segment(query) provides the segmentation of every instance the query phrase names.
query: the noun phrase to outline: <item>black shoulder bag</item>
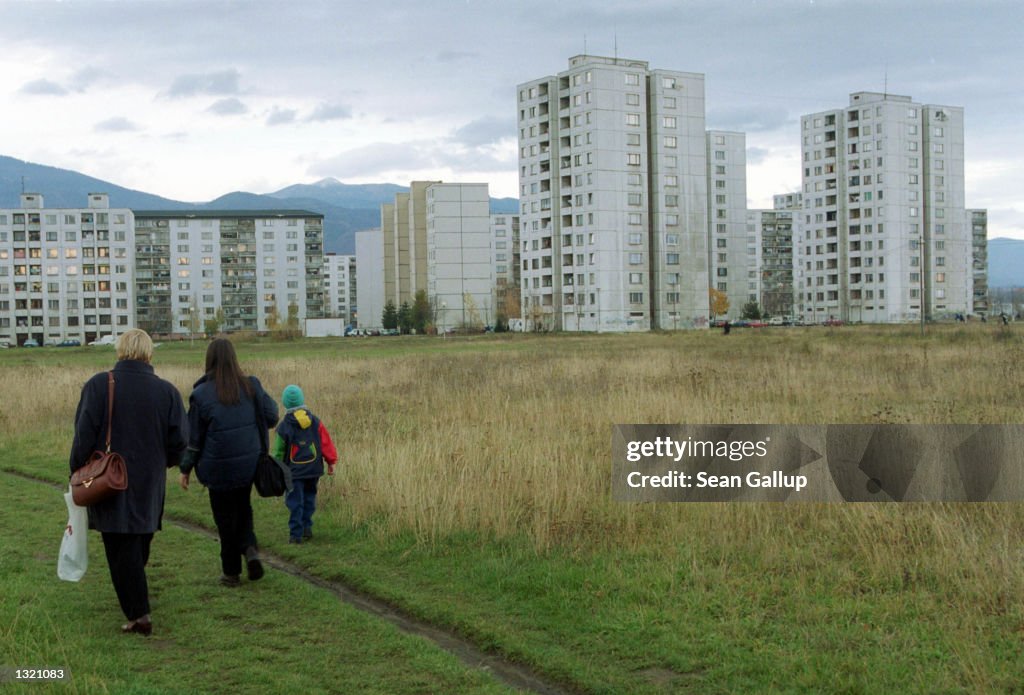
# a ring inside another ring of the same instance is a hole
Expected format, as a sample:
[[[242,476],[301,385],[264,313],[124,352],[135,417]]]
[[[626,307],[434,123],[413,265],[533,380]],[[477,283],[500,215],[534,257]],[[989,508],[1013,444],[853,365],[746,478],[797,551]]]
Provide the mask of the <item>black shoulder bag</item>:
[[[260,497],[279,497],[292,490],[292,478],[290,468],[287,464],[274,458],[269,452],[269,429],[266,424],[261,404],[258,399],[259,392],[257,389],[253,396],[253,401],[256,413],[256,422],[259,429],[261,451],[257,463],[254,480],[254,485]]]

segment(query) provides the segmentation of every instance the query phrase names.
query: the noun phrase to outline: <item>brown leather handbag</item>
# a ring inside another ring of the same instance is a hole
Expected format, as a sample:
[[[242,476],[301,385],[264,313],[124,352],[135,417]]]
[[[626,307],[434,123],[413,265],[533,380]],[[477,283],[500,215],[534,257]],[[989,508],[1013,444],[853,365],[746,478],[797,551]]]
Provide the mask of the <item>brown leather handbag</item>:
[[[108,375],[108,395],[106,444],[105,451],[94,451],[84,466],[76,470],[72,475],[70,480],[73,500],[77,505],[85,507],[91,506],[111,497],[127,488],[127,474],[124,460],[120,454],[111,451],[111,437],[114,394],[114,378],[112,370]]]

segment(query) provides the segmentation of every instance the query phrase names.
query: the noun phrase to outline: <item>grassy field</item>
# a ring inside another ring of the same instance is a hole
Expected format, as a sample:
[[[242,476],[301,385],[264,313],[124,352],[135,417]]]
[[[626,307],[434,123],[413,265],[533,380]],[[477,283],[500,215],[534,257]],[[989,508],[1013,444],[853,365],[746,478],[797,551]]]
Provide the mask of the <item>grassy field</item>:
[[[264,545],[323,577],[341,579],[472,638],[478,644],[530,665],[562,684],[587,692],[734,692],[738,691],[947,692],[1015,691],[1024,683],[1024,582],[1021,505],[925,505],[617,504],[610,500],[610,438],[614,423],[984,423],[1021,422],[1024,346],[1020,336],[993,326],[934,327],[922,338],[915,328],[843,327],[614,336],[503,336],[454,340],[389,338],[239,344],[242,365],[277,396],[287,383],[298,383],[339,444],[343,462],[336,479],[323,482],[316,544],[288,547],[286,521],[280,502],[257,504],[257,529]],[[64,479],[71,421],[81,383],[112,362],[112,351],[43,349],[0,351],[0,377],[7,388],[0,410],[0,467]],[[205,344],[159,346],[154,364],[187,395],[199,371]],[[204,494],[170,489],[168,512],[210,526]],[[396,692],[450,690],[449,686],[400,683]],[[58,495],[52,517],[64,514]]]

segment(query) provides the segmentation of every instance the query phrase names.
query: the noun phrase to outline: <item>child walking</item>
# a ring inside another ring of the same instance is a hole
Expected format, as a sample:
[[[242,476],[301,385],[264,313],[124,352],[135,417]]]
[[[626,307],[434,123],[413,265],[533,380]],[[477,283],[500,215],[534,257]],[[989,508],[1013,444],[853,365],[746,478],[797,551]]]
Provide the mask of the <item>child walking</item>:
[[[333,476],[337,457],[336,449],[325,426],[305,405],[303,391],[296,385],[289,385],[283,391],[282,402],[287,411],[277,427],[272,455],[289,464],[293,481],[293,490],[286,495],[285,501],[290,513],[289,524],[289,542],[297,544],[312,538],[312,517],[316,508],[316,498],[319,479],[324,473],[324,464],[326,460],[328,474]]]

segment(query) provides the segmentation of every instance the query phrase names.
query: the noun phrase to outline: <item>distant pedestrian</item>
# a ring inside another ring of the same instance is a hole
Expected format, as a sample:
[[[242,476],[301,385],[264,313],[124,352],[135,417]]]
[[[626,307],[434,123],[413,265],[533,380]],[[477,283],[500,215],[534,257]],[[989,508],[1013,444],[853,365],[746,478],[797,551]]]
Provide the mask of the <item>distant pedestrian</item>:
[[[324,464],[326,463],[328,475],[333,475],[338,456],[327,429],[317,416],[306,406],[303,392],[298,385],[289,385],[283,390],[282,399],[286,412],[276,430],[275,442],[272,451],[274,456],[289,464],[294,488],[286,494],[285,503],[290,512],[289,523],[289,543],[297,544],[312,538],[313,515],[316,509],[316,499],[319,480],[324,474]]]
[[[254,530],[250,496],[258,458],[268,435],[267,429],[278,422],[277,404],[263,389],[257,378],[243,375],[232,343],[225,339],[214,339],[206,352],[205,373],[195,384],[189,400],[190,439],[188,449],[180,467],[182,488],[188,490],[190,472],[195,469],[198,480],[208,488],[211,508],[221,543],[222,584],[231,587],[240,585],[241,557],[245,556],[248,578],[252,581],[260,579],[264,574]]]
[[[1004,312],[1000,314],[1001,321],[1004,326],[1009,324],[1009,319],[1008,315]]]
[[[114,394],[111,422],[111,449],[121,455],[125,461],[128,489],[88,508],[89,528],[100,531],[112,582],[122,610],[129,622],[121,627],[122,632],[149,635],[152,630],[146,568],[155,531],[161,528],[168,468],[177,465],[187,444],[189,432],[181,397],[176,387],[155,375],[152,364],[153,344],[148,334],[140,329],[128,329],[116,341],[117,361],[113,368]],[[72,473],[85,464],[93,452],[102,448],[108,428],[108,372],[101,372],[92,377],[83,388],[75,417],[74,440],[70,457],[70,466]]]
[[[729,321],[727,319],[723,324],[723,332],[724,336],[729,334],[731,329],[731,325]]]

